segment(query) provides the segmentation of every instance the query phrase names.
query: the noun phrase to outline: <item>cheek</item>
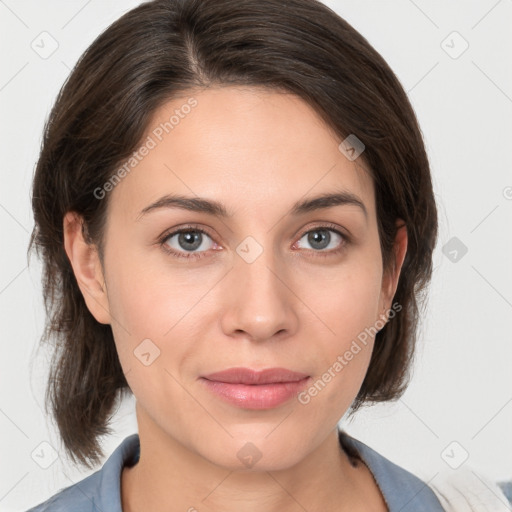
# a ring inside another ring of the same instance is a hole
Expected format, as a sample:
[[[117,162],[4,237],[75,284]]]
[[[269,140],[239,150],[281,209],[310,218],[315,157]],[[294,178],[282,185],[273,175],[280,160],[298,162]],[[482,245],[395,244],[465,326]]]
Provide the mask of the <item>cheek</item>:
[[[134,338],[140,337],[149,338],[153,337],[160,338],[163,332],[170,328],[177,299],[177,291],[166,289],[151,276],[142,271],[120,273],[112,278],[112,286],[115,290],[113,296],[109,297],[110,313],[122,325],[124,332],[128,331]]]
[[[205,295],[220,277],[214,272],[193,273],[185,266],[171,268],[165,265],[165,259],[157,255],[153,259],[132,254],[118,252],[116,257],[111,256],[108,278],[110,283],[109,302],[114,337],[121,364],[132,387],[147,386],[149,381],[138,382],[140,371],[148,378],[148,369],[166,368],[174,373],[179,372],[183,363],[192,355],[209,324],[204,320],[207,314],[212,314],[213,309]],[[154,364],[145,368],[141,363],[145,358],[150,360],[154,357]],[[150,372],[153,378],[157,377]]]
[[[380,265],[375,263],[375,258],[366,258],[361,254],[342,264],[336,269],[328,272],[322,271],[302,276],[301,296],[316,314],[322,325],[322,330],[330,334],[322,338],[326,340],[326,346],[336,350],[342,350],[345,345],[367,328],[373,326],[378,318],[382,276]],[[327,351],[332,354],[332,349]]]
[[[380,284],[377,279],[372,279],[370,272],[365,275],[360,277],[352,275],[350,279],[346,279],[338,283],[337,291],[331,288],[331,293],[326,298],[326,307],[330,307],[333,329],[336,333],[337,338],[344,344],[349,339],[351,340],[355,338],[366,329],[374,325],[378,315],[379,302]]]
[[[185,268],[172,269],[165,266],[165,259],[155,251],[151,256],[125,253],[120,258],[111,258],[116,261],[109,276],[113,293],[109,297],[110,313],[133,335],[161,339],[187,312],[198,299],[202,287]]]
[[[116,263],[110,266],[110,271],[108,276],[109,288],[109,307],[112,320],[112,328],[120,360],[126,374],[135,362],[138,368],[141,361],[137,361],[137,357],[149,352],[151,358],[157,361],[163,349],[162,343],[163,335],[168,331],[179,321],[181,309],[180,288],[169,286],[163,275],[156,272],[147,263],[145,264],[132,255],[125,253],[120,257],[110,259]]]
[[[328,274],[318,272],[314,277],[308,276],[308,283],[315,283],[314,292],[306,293],[307,286],[303,290],[304,303],[310,304],[318,319],[317,325],[323,334],[315,337],[316,349],[312,357],[317,360],[318,373],[309,394],[311,398],[322,395],[321,400],[315,399],[318,405],[322,400],[331,405],[336,412],[348,407],[359,390],[366,373],[372,353],[376,330],[382,326],[376,324],[379,317],[379,300],[381,285],[381,267],[371,258],[365,261],[361,256],[358,262],[340,266],[339,271]],[[309,400],[307,395],[304,400]]]
[[[183,330],[186,326],[187,316],[190,301],[187,297],[186,287],[171,285],[171,279],[161,272],[155,272],[149,265],[125,258],[118,260],[116,267],[109,274],[112,293],[109,298],[113,334],[120,362],[127,381],[134,395],[145,404],[155,403],[155,412],[161,403],[175,403],[183,399],[183,392],[171,377],[173,375],[180,379],[176,370],[186,357],[187,339],[183,337]]]

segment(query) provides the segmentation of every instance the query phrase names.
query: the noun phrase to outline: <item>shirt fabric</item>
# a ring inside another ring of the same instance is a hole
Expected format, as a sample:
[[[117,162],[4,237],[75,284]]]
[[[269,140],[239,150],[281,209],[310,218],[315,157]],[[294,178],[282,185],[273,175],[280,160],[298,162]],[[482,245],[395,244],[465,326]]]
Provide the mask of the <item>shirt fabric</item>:
[[[125,438],[106,461],[101,469],[78,482],[60,491],[47,500],[28,510],[27,512],[122,512],[121,501],[121,474],[124,466],[132,466],[137,463],[140,453],[139,435],[135,433]],[[368,467],[384,498],[390,512],[445,512],[433,490],[419,478],[389,460],[362,442],[339,430],[339,442],[347,453],[358,456]]]
[[[506,487],[490,479],[480,471],[476,471],[469,466],[457,468],[456,471],[449,469],[436,473],[435,479],[429,484],[436,494],[446,512],[512,512],[512,501],[507,498]]]

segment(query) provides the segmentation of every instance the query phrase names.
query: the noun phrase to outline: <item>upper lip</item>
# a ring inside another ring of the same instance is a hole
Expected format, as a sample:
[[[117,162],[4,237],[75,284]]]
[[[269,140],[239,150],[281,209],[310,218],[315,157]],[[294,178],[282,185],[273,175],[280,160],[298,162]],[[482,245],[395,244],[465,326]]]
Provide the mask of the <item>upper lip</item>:
[[[203,376],[203,378],[214,381],[229,383],[248,384],[263,384],[287,382],[296,382],[308,377],[308,375],[283,368],[272,368],[261,370],[255,370],[248,368],[236,367]]]

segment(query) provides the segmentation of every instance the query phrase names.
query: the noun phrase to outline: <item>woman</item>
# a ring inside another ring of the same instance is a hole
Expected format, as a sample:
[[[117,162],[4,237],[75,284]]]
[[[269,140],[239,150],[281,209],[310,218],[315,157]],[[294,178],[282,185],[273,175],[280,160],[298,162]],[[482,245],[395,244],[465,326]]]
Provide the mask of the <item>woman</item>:
[[[103,461],[99,438],[109,433],[108,422],[116,404],[127,392],[135,395],[138,433],[126,438],[97,472],[30,510],[175,511],[262,510],[443,511],[432,487],[336,427],[345,412],[355,413],[362,404],[397,399],[405,390],[414,349],[421,294],[430,280],[437,229],[437,215],[428,161],[416,117],[403,89],[385,61],[356,30],[324,5],[312,0],[154,0],[129,11],[99,36],[82,56],[59,95],[48,122],[33,184],[34,231],[30,243],[43,258],[45,298],[50,319],[44,337],[59,340],[46,394],[66,450],[75,462],[91,467]]]

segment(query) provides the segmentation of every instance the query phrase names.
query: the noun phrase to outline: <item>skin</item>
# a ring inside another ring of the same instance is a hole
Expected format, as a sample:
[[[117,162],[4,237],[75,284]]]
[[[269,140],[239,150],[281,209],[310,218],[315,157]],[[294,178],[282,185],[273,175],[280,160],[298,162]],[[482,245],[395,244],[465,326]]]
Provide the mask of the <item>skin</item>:
[[[373,339],[305,406],[294,398],[279,407],[263,410],[244,409],[228,404],[206,390],[199,376],[236,366],[258,369],[284,367],[319,379],[365,328],[372,326],[390,309],[408,243],[405,226],[396,234],[394,271],[383,272],[377,225],[374,186],[361,157],[351,162],[338,148],[341,139],[321,121],[316,112],[297,96],[256,88],[214,87],[174,99],[155,112],[146,136],[192,96],[199,102],[104,199],[109,201],[103,267],[94,246],[84,243],[78,217],[70,211],[64,219],[66,251],[88,307],[98,322],[111,325],[122,368],[135,398],[141,453],[139,463],[122,471],[123,511],[219,511],[388,510],[369,470],[362,464],[353,465],[338,443],[337,424],[358,393],[370,361]],[[168,192],[221,201],[234,216],[226,219],[175,208],[161,208],[136,220],[141,210]],[[293,216],[288,211],[297,200],[341,189],[357,194],[367,208],[367,218],[358,206],[346,204]],[[209,231],[198,250],[178,243],[178,234],[159,245],[159,236],[190,223]],[[347,243],[333,231],[327,249],[311,245],[306,234],[329,223],[351,238]],[[148,337],[161,354],[146,367],[133,352]],[[250,235],[264,251],[250,264],[235,249]],[[241,463],[236,453],[249,442],[256,446],[262,457],[250,468]],[[176,258],[165,252],[165,246],[183,254],[203,252],[203,259]]]

